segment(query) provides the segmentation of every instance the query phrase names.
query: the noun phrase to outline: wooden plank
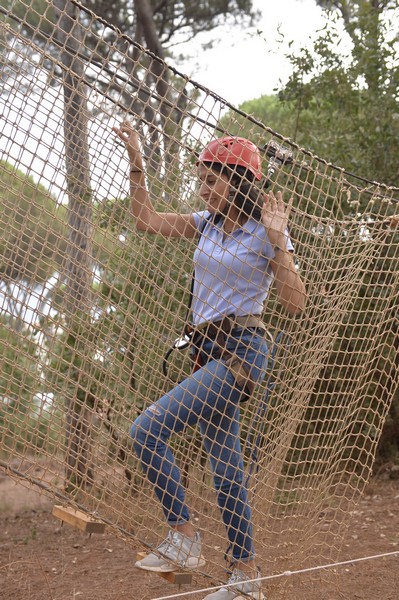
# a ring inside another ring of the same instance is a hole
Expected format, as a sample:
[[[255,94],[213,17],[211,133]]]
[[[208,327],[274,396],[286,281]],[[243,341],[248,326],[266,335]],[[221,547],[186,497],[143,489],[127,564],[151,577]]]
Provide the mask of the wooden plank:
[[[175,571],[171,572],[158,572],[159,575],[170,583],[179,585],[188,584],[192,584],[192,574],[188,572],[180,571]]]
[[[185,571],[180,571],[176,570],[171,572],[163,572],[147,571],[147,573],[154,573],[159,576],[166,580],[170,583],[179,585],[188,584],[192,584],[192,573]],[[147,556],[147,552],[137,552],[137,560],[141,560]]]
[[[105,524],[100,521],[98,521],[89,515],[77,509],[71,507],[59,505],[54,505],[52,515],[75,528],[87,533],[104,533],[105,529]]]

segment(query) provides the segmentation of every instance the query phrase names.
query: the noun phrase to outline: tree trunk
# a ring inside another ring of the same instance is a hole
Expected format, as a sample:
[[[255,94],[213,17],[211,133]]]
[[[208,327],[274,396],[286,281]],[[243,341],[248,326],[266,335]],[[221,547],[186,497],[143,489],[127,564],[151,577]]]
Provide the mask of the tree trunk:
[[[189,100],[184,88],[177,96],[172,93],[176,90],[170,82],[171,73],[164,62],[165,53],[157,31],[151,4],[149,0],[134,0],[134,7],[138,22],[137,30],[143,38],[146,46],[151,53],[160,59],[152,58],[146,78],[153,77],[155,88],[158,99],[157,114],[159,121],[159,127],[162,131],[164,151],[164,165],[157,160],[156,150],[159,133],[155,127],[151,133],[151,148],[146,148],[145,152],[149,158],[149,168],[154,171],[154,175],[158,181],[163,182],[163,187],[172,198],[179,196],[178,189],[181,179],[181,174],[178,166],[172,167],[177,164],[175,158],[178,154],[180,149],[178,141],[181,136],[181,122]],[[164,179],[163,170],[167,173],[167,185]],[[146,104],[146,109],[152,110],[150,106]]]
[[[65,300],[65,311],[68,330],[68,345],[71,351],[69,375],[73,378],[72,393],[67,393],[66,408],[66,486],[81,489],[93,480],[93,472],[91,464],[91,431],[92,415],[85,386],[80,385],[80,380],[84,375],[80,366],[85,350],[84,324],[91,309],[92,251],[91,245],[92,209],[90,182],[88,131],[87,91],[83,81],[84,65],[78,54],[81,49],[83,36],[82,28],[79,22],[79,10],[67,0],[54,0],[58,15],[56,30],[57,41],[62,44],[61,59],[64,69],[63,87],[64,95],[64,135],[66,176],[68,200],[68,245],[65,266],[66,293]]]

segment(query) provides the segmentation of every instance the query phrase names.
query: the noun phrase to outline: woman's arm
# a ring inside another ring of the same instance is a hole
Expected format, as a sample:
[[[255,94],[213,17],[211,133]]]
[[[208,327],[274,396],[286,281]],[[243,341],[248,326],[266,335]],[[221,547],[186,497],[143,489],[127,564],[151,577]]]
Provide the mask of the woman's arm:
[[[129,122],[125,122],[119,127],[112,128],[116,134],[125,144],[128,153],[130,165],[130,191],[132,211],[136,224],[138,230],[170,237],[179,237],[194,238],[197,233],[193,216],[192,214],[181,214],[157,212],[154,208],[150,199],[146,188],[144,167],[140,147],[139,137],[137,133]]]
[[[279,248],[276,252],[275,258],[271,262],[271,266],[275,277],[274,282],[280,302],[285,309],[292,315],[297,315],[302,313],[305,307],[306,301],[306,292],[305,287],[295,267],[293,256],[288,250]]]
[[[275,256],[271,261],[271,266],[275,277],[274,282],[280,302],[285,309],[292,315],[297,315],[303,312],[306,302],[306,289],[296,269],[293,256],[288,250],[285,232],[287,228],[288,219],[292,204],[292,198],[287,206],[284,205],[281,192],[277,192],[276,198],[273,193],[266,195],[264,205],[262,209],[262,221],[267,231],[269,239],[275,250]]]

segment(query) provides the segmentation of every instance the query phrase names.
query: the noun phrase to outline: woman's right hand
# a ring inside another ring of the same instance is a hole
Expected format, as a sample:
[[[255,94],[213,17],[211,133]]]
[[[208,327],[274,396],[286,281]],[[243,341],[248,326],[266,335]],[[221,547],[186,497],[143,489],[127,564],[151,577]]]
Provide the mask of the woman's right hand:
[[[113,130],[125,145],[127,150],[130,162],[130,168],[134,170],[142,171],[144,170],[140,147],[140,139],[138,134],[129,121],[125,121],[118,127],[113,127]]]
[[[125,145],[129,156],[130,164],[130,184],[132,203],[132,210],[138,230],[154,234],[160,234],[166,237],[183,237],[192,239],[198,234],[193,215],[191,213],[185,214],[155,211],[152,204],[146,189],[144,173],[144,166],[140,146],[140,138],[130,122],[125,121],[119,126],[112,127],[117,136]]]

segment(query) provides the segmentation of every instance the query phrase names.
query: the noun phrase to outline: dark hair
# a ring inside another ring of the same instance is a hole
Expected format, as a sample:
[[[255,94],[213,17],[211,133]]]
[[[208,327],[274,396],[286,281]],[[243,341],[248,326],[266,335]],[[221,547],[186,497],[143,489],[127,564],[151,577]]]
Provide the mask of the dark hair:
[[[204,163],[213,170],[226,176],[231,184],[233,188],[230,199],[244,214],[257,220],[261,219],[261,209],[263,205],[263,195],[260,189],[254,183],[254,176],[252,172],[244,166],[236,165],[223,165],[219,163]]]

